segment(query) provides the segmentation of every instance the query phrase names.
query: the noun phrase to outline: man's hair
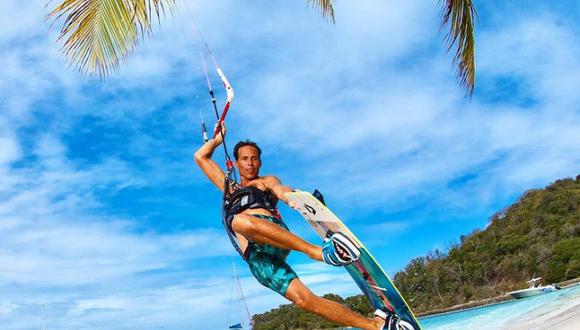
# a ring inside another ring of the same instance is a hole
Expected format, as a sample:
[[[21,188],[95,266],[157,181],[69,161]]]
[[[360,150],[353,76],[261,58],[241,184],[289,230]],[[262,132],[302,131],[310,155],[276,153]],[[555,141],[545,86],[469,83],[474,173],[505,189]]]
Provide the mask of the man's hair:
[[[246,146],[250,146],[256,148],[258,152],[258,157],[261,158],[262,151],[261,150],[259,146],[255,142],[248,140],[244,140],[246,141],[240,141],[235,145],[233,150],[234,156],[237,162],[239,155],[239,149],[242,147]]]

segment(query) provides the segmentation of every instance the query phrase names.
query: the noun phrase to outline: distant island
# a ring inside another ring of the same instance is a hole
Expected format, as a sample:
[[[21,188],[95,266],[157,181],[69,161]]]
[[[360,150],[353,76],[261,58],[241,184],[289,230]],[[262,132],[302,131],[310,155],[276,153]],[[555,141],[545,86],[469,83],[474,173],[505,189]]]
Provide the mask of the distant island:
[[[511,206],[494,214],[484,230],[474,230],[471,234],[460,237],[459,241],[447,251],[434,250],[423,257],[412,259],[406,267],[394,276],[394,282],[416,314],[427,314],[431,311],[438,311],[457,305],[468,306],[479,301],[490,302],[501,299],[505,292],[521,288],[523,283],[533,275],[544,277],[546,283],[557,283],[580,277],[580,174],[575,179],[569,178],[558,180],[545,188],[527,191]],[[255,330],[327,329],[338,326],[290,305],[283,305],[268,312],[253,316]],[[363,314],[370,315],[373,310],[363,295],[344,298],[334,294],[327,294],[326,297],[342,303]]]

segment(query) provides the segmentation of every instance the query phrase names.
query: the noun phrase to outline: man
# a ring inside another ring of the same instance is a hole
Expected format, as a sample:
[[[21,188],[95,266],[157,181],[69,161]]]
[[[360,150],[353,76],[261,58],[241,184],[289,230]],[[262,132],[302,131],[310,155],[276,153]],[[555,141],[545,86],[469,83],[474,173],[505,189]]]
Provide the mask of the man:
[[[226,207],[226,225],[233,244],[247,262],[252,273],[261,284],[277,292],[301,308],[340,325],[372,330],[387,329],[386,315],[378,311],[373,319],[369,319],[348,309],[342,305],[315,295],[302,283],[296,274],[285,261],[290,250],[302,252],[312,259],[325,262],[336,266],[350,263],[357,259],[359,255],[347,238],[339,234],[324,242],[322,247],[310,243],[291,233],[277,212],[276,203],[279,199],[288,204],[284,194],[293,190],[289,187],[283,185],[276,176],[259,176],[261,164],[261,149],[253,142],[248,141],[240,142],[234,148],[235,163],[241,180],[238,186],[224,185],[226,174],[211,157],[216,149],[223,141],[225,134],[225,127],[222,123],[222,134],[218,134],[202,146],[195,154],[194,160],[210,181],[229,197]]]

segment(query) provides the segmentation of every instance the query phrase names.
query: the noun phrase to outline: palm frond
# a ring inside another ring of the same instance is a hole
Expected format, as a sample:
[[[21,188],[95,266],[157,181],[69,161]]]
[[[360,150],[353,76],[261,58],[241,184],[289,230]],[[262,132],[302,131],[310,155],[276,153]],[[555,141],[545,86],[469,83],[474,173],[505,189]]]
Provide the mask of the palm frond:
[[[60,31],[59,42],[63,43],[61,50],[69,60],[71,65],[84,73],[97,74],[102,77],[106,76],[117,69],[119,65],[135,47],[140,34],[149,33],[151,28],[151,19],[153,9],[158,18],[164,3],[173,3],[173,0],[63,0],[48,16],[56,21],[64,18],[64,23]]]
[[[323,18],[329,20],[334,24],[335,20],[333,2],[335,0],[307,0],[308,5],[313,5],[318,8]]]
[[[478,17],[472,0],[444,0],[444,5],[441,29],[444,29],[446,25],[449,25],[449,31],[446,37],[447,46],[449,51],[455,44],[457,48],[453,61],[457,68],[457,78],[462,88],[464,88],[467,95],[472,96],[475,85],[475,76],[476,72],[475,63],[475,51],[474,20]]]

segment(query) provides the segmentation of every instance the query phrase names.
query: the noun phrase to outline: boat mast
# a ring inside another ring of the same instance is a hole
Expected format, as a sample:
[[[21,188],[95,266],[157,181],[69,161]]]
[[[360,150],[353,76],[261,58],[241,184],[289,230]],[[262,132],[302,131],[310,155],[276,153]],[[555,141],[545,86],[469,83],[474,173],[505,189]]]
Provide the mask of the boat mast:
[[[41,314],[42,326],[42,330],[46,330],[45,317],[45,311],[44,304],[41,304]]]
[[[237,274],[235,263],[234,261],[233,263],[233,267],[234,279],[237,286],[238,295],[240,302],[240,303],[244,309],[245,312],[249,321],[249,329],[252,329],[253,325],[253,321],[247,304],[239,278]],[[242,321],[242,327],[244,324],[243,319]]]

